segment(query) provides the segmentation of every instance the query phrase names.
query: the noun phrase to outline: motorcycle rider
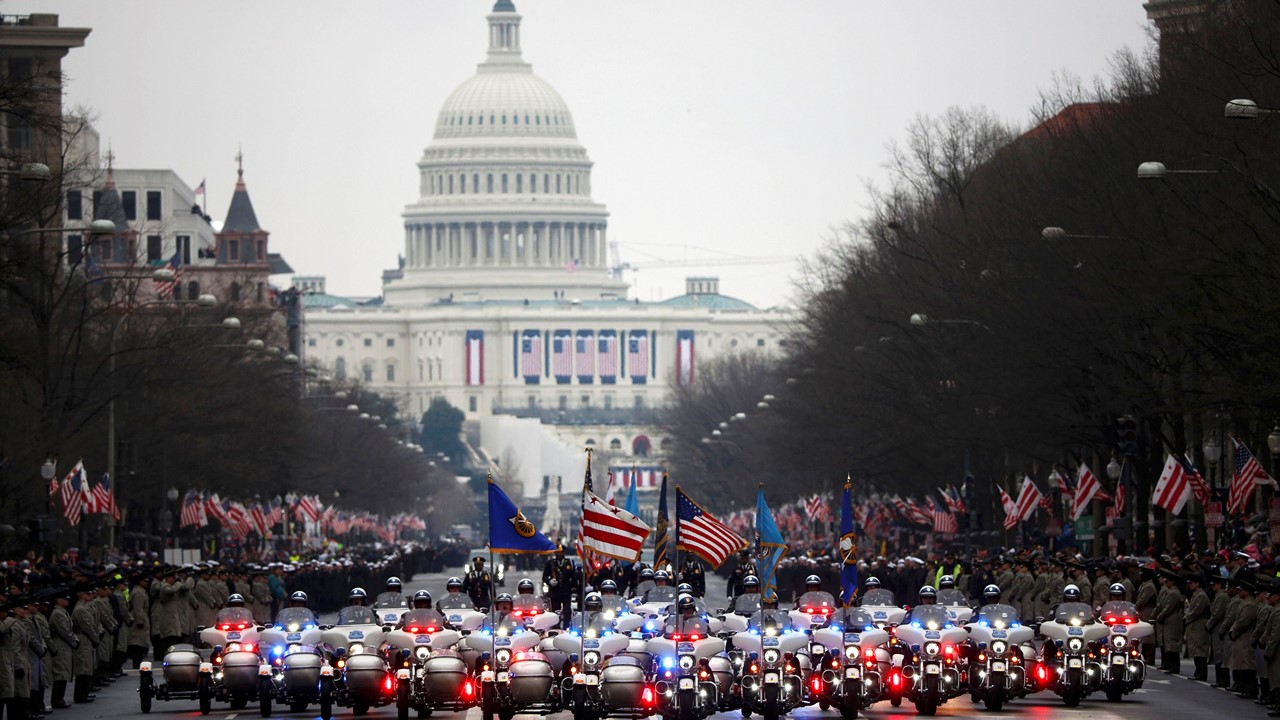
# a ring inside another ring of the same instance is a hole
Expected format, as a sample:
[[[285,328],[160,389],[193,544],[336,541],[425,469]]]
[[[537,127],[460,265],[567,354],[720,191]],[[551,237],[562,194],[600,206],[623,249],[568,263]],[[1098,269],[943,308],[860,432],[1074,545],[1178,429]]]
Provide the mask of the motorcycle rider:
[[[742,592],[733,601],[731,612],[749,617],[761,609],[760,580],[754,575],[748,575],[742,582]]]
[[[1018,610],[1011,605],[1001,603],[1002,597],[1002,590],[996,584],[989,584],[983,590],[983,604],[976,612],[975,621],[1002,628],[1007,627],[1018,621]]]
[[[1104,623],[1111,625],[1119,622],[1123,622],[1125,617],[1131,617],[1135,622],[1138,618],[1138,612],[1136,604],[1125,599],[1127,593],[1124,585],[1117,582],[1110,585],[1108,590],[1109,600],[1099,607],[1098,615]]]
[[[643,598],[643,603],[669,603],[677,599],[677,594],[675,589],[669,585],[669,574],[664,570],[655,571],[653,579],[655,584],[653,588],[646,592]]]
[[[618,593],[618,584],[613,580],[606,580],[601,583],[600,592],[602,596],[602,610],[606,612],[613,612],[615,618],[627,611],[627,603]]]
[[[374,601],[373,607],[378,608],[400,608],[409,606],[402,591],[404,585],[399,577],[393,576],[387,579],[385,585],[385,591],[377,595]]]
[[[955,580],[952,575],[942,575],[939,582],[938,591],[938,603],[943,605],[955,607],[968,607],[968,601],[963,592],[957,589]]]
[[[446,583],[446,594],[437,601],[436,609],[441,612],[448,610],[471,610],[475,608],[470,598],[462,592],[463,584],[462,579],[455,576],[449,578]]]
[[[709,627],[705,620],[696,613],[696,604],[693,597],[689,595],[683,595],[677,601],[678,615],[669,616],[664,632],[665,637],[671,637],[677,634],[682,637],[692,639],[695,635],[699,638],[706,638],[709,634]]]
[[[338,614],[337,625],[345,625],[376,624],[376,617],[370,608],[364,606],[368,595],[363,588],[355,587],[349,592],[348,599],[349,605],[341,609]]]
[[[547,608],[546,604],[542,598],[534,594],[535,586],[533,581],[528,578],[522,578],[517,585],[517,594],[513,600],[513,609],[523,615],[536,615],[545,612]]]
[[[645,567],[639,571],[639,579],[635,588],[634,597],[643,599],[649,590],[651,590],[656,584],[653,578],[655,574],[651,568]]]
[[[255,621],[251,610],[245,607],[246,602],[244,596],[238,593],[233,593],[227,598],[226,607],[217,612],[214,623],[219,626],[225,623],[235,624],[244,623],[254,625]]]
[[[807,612],[807,608],[819,609],[824,608],[836,608],[837,604],[833,595],[821,590],[821,579],[816,575],[812,574],[805,578],[805,591],[797,600],[795,604],[796,609]]]
[[[446,622],[442,614],[432,608],[432,598],[428,590],[418,590],[413,597],[413,608],[402,615],[397,627],[442,628]]]
[[[703,598],[699,597],[692,592],[693,588],[689,583],[682,583],[676,587],[677,597],[687,595],[694,596],[696,611],[699,615],[706,615],[708,612],[707,606]],[[678,612],[677,602],[673,602],[667,606],[666,614],[670,615]]]
[[[858,632],[877,627],[870,613],[860,607],[852,605],[847,607],[838,608],[831,618],[830,625],[842,629],[846,632]]]
[[[1093,624],[1094,620],[1093,610],[1085,600],[1083,593],[1077,585],[1069,584],[1064,587],[1062,602],[1051,608],[1051,616],[1054,621],[1061,624]],[[1047,659],[1058,657],[1059,651],[1053,640],[1046,638],[1042,651],[1042,656]]]
[[[893,592],[881,586],[881,582],[876,576],[871,576],[866,581],[864,585],[865,589],[858,602],[859,606],[875,606],[888,607],[895,606],[895,600]]]
[[[772,631],[776,633],[784,632],[792,628],[790,615],[778,608],[778,599],[776,593],[771,593],[761,599],[761,609],[748,620],[748,629],[766,633]]]
[[[500,634],[509,634],[524,627],[521,619],[515,616],[512,609],[513,605],[513,597],[507,593],[501,593],[494,600],[493,607],[482,624],[483,630]]]
[[[945,610],[937,606],[937,590],[932,586],[926,585],[921,587],[918,596],[918,604],[907,611],[902,623],[908,624],[918,620],[932,619],[936,622],[940,610],[942,618],[947,616]]]
[[[583,634],[593,630],[598,634],[606,630],[612,629],[612,620],[604,617],[603,612],[603,598],[599,592],[592,592],[587,594],[583,601],[581,611],[573,613],[569,631]]]
[[[295,591],[289,597],[289,606],[281,609],[277,615],[276,624],[288,627],[295,624],[300,627],[307,624],[316,625],[318,621],[314,612],[307,607],[308,597],[304,591]],[[290,629],[291,633],[297,629]]]

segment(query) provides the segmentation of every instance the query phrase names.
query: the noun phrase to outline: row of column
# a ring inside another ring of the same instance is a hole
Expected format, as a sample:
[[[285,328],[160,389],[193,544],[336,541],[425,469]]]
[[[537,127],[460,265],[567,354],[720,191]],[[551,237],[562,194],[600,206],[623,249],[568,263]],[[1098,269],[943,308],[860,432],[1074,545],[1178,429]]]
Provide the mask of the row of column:
[[[604,267],[607,260],[606,224],[601,223],[519,222],[475,223],[411,223],[406,225],[406,262],[409,269],[418,268],[508,266],[519,267],[564,267],[575,260],[582,269]]]

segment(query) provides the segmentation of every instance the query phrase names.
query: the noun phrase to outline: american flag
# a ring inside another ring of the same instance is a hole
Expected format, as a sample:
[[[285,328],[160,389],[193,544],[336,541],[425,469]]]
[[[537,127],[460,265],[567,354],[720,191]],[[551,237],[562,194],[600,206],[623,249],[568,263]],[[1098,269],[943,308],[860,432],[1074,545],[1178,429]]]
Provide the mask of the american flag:
[[[1229,491],[1228,514],[1240,514],[1245,512],[1255,487],[1259,485],[1276,485],[1275,480],[1270,477],[1244,443],[1232,438],[1235,448],[1235,460],[1233,480]]]
[[[198,492],[191,490],[186,493],[180,510],[180,527],[204,527],[208,524],[204,508],[204,504]]]
[[[955,535],[958,531],[958,523],[954,515],[941,504],[934,500],[932,513],[933,531],[938,533]]]
[[[1211,500],[1211,490],[1205,478],[1185,456],[1179,456],[1179,462],[1183,465],[1192,489],[1194,495],[1202,506]]]
[[[804,501],[806,511],[809,516],[816,519],[823,505],[823,499],[818,495],[816,494]]]
[[[628,352],[627,361],[629,373],[633,380],[647,378],[649,371],[649,337],[642,331],[638,331],[642,334],[633,334],[628,341]]]
[[[920,502],[895,498],[895,502],[904,518],[909,522],[918,525],[932,525],[933,519],[931,510]]]
[[[1015,504],[1017,515],[1018,522],[1024,521],[1031,518],[1042,496],[1042,495],[1032,480],[1028,477],[1024,476],[1023,483],[1018,497]]]
[[[267,513],[260,503],[255,503],[249,510],[249,516],[253,528],[256,529],[261,537],[266,538],[268,530]]]
[[[719,567],[732,554],[747,547],[746,541],[687,497],[677,485],[677,548],[693,552],[714,567]]]
[[[303,495],[299,497],[296,509],[305,519],[311,522],[315,522],[320,516],[321,509],[317,501],[311,497]]]
[[[960,498],[959,494],[954,486],[949,485],[947,489],[938,489],[949,511],[953,513],[964,513],[966,510],[964,505]]]
[[[542,339],[538,331],[525,331],[520,342],[520,375],[526,378],[537,378],[541,375],[542,361]]]
[[[198,186],[194,191],[195,196],[201,196],[205,194],[206,190],[206,182],[204,178]]]
[[[644,544],[652,530],[644,522],[625,510],[606,503],[591,492],[584,492],[585,500],[580,532],[583,544],[594,553],[630,562],[638,560]]]
[[[601,378],[611,380],[617,376],[619,368],[616,335],[611,332],[600,334],[597,345],[598,363],[598,371]]]
[[[581,331],[575,339],[574,357],[575,373],[581,380],[589,381],[595,374],[595,355],[592,351],[592,335],[587,331]]]
[[[116,520],[120,520],[120,514],[115,499],[109,475],[104,473],[98,485],[93,490],[93,512],[109,514]]]
[[[1085,463],[1081,462],[1077,471],[1077,485],[1075,495],[1073,500],[1072,519],[1077,520],[1082,516],[1096,496],[1100,499],[1104,499],[1101,493],[1101,485],[1098,479],[1090,470]]]
[[[1012,529],[1017,526],[1018,521],[1017,506],[1014,500],[1007,493],[1002,486],[998,486],[1002,506],[1005,516],[1003,526],[1006,531]]]
[[[578,555],[586,568],[595,567],[596,562],[595,556],[585,542],[586,530],[586,516],[584,512],[580,518],[577,538],[575,542]],[[587,496],[594,496],[594,487],[591,463],[591,456],[588,451],[583,488],[583,496],[584,508]]]
[[[55,470],[55,475],[50,480],[48,488],[48,493],[49,497],[53,497],[59,494],[60,485],[56,475],[56,467]]]
[[[81,514],[88,502],[85,473],[82,461],[78,461],[71,471],[62,481],[62,499],[64,506],[64,516],[72,527],[78,524]]]
[[[172,300],[176,289],[180,282],[181,267],[180,250],[166,263],[166,267],[172,271],[174,276],[171,281],[153,281],[159,300]]]
[[[285,519],[282,504],[282,497],[276,496],[270,503],[269,512],[267,516],[267,520],[269,525],[283,524]]]
[[[573,373],[573,347],[572,338],[568,331],[557,331],[552,340],[552,373],[558,381],[568,383]]]
[[[1161,475],[1153,492],[1152,503],[1163,508],[1174,515],[1180,514],[1191,494],[1191,484],[1186,468],[1174,454],[1170,454],[1167,459]]]
[[[1120,476],[1117,481],[1113,506],[1117,517],[1123,515],[1127,498],[1127,485],[1132,471],[1131,462],[1126,458],[1122,463],[1122,467]]]

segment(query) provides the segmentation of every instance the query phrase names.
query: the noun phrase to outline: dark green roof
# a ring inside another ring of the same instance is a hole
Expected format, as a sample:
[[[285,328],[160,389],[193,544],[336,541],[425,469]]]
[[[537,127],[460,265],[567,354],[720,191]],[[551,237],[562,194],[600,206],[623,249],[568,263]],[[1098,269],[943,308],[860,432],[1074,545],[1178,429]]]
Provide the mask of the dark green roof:
[[[514,3],[509,0],[497,0],[493,8],[493,12],[517,12]]]
[[[744,312],[757,310],[754,306],[742,300],[721,294],[686,294],[662,301],[658,304],[677,307],[697,307],[723,311],[733,311]]]

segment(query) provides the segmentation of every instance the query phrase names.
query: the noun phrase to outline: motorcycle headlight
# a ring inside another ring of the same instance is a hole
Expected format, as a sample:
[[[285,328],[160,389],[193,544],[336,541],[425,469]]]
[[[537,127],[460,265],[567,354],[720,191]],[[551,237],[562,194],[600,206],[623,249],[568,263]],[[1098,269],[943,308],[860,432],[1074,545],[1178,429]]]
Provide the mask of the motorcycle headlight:
[[[1116,635],[1111,638],[1111,644],[1116,648],[1124,648],[1127,643],[1127,637],[1120,635]]]
[[[924,645],[924,651],[926,655],[931,656],[937,655],[940,651],[940,647],[939,643],[935,642],[929,642]]]
[[[599,653],[595,651],[589,651],[583,654],[583,661],[585,665],[592,666],[596,665],[600,659]]]
[[[354,655],[362,653],[364,650],[364,645],[361,643],[352,643],[348,649],[348,655]]]
[[[680,669],[688,671],[693,668],[695,661],[694,657],[690,655],[681,655],[678,662]]]
[[[504,664],[508,663],[511,657],[511,653],[509,649],[501,649],[496,652],[495,657],[496,661],[501,664]]]
[[[996,640],[991,643],[990,649],[993,654],[1001,655],[1005,653],[1007,649],[1007,645],[1005,641]]]
[[[1078,652],[1082,650],[1083,646],[1083,641],[1079,638],[1071,638],[1068,642],[1068,649],[1073,652]]]
[[[288,632],[299,632],[299,623],[290,623],[288,626]]]
[[[770,648],[764,651],[763,657],[765,662],[769,664],[778,663],[780,656],[779,650]]]
[[[845,648],[845,655],[847,659],[854,660],[860,656],[861,651],[859,646],[855,645],[847,645]]]
[[[430,654],[430,649],[426,647],[420,647],[416,649],[415,654],[416,658],[421,661],[425,661],[429,658]]]

